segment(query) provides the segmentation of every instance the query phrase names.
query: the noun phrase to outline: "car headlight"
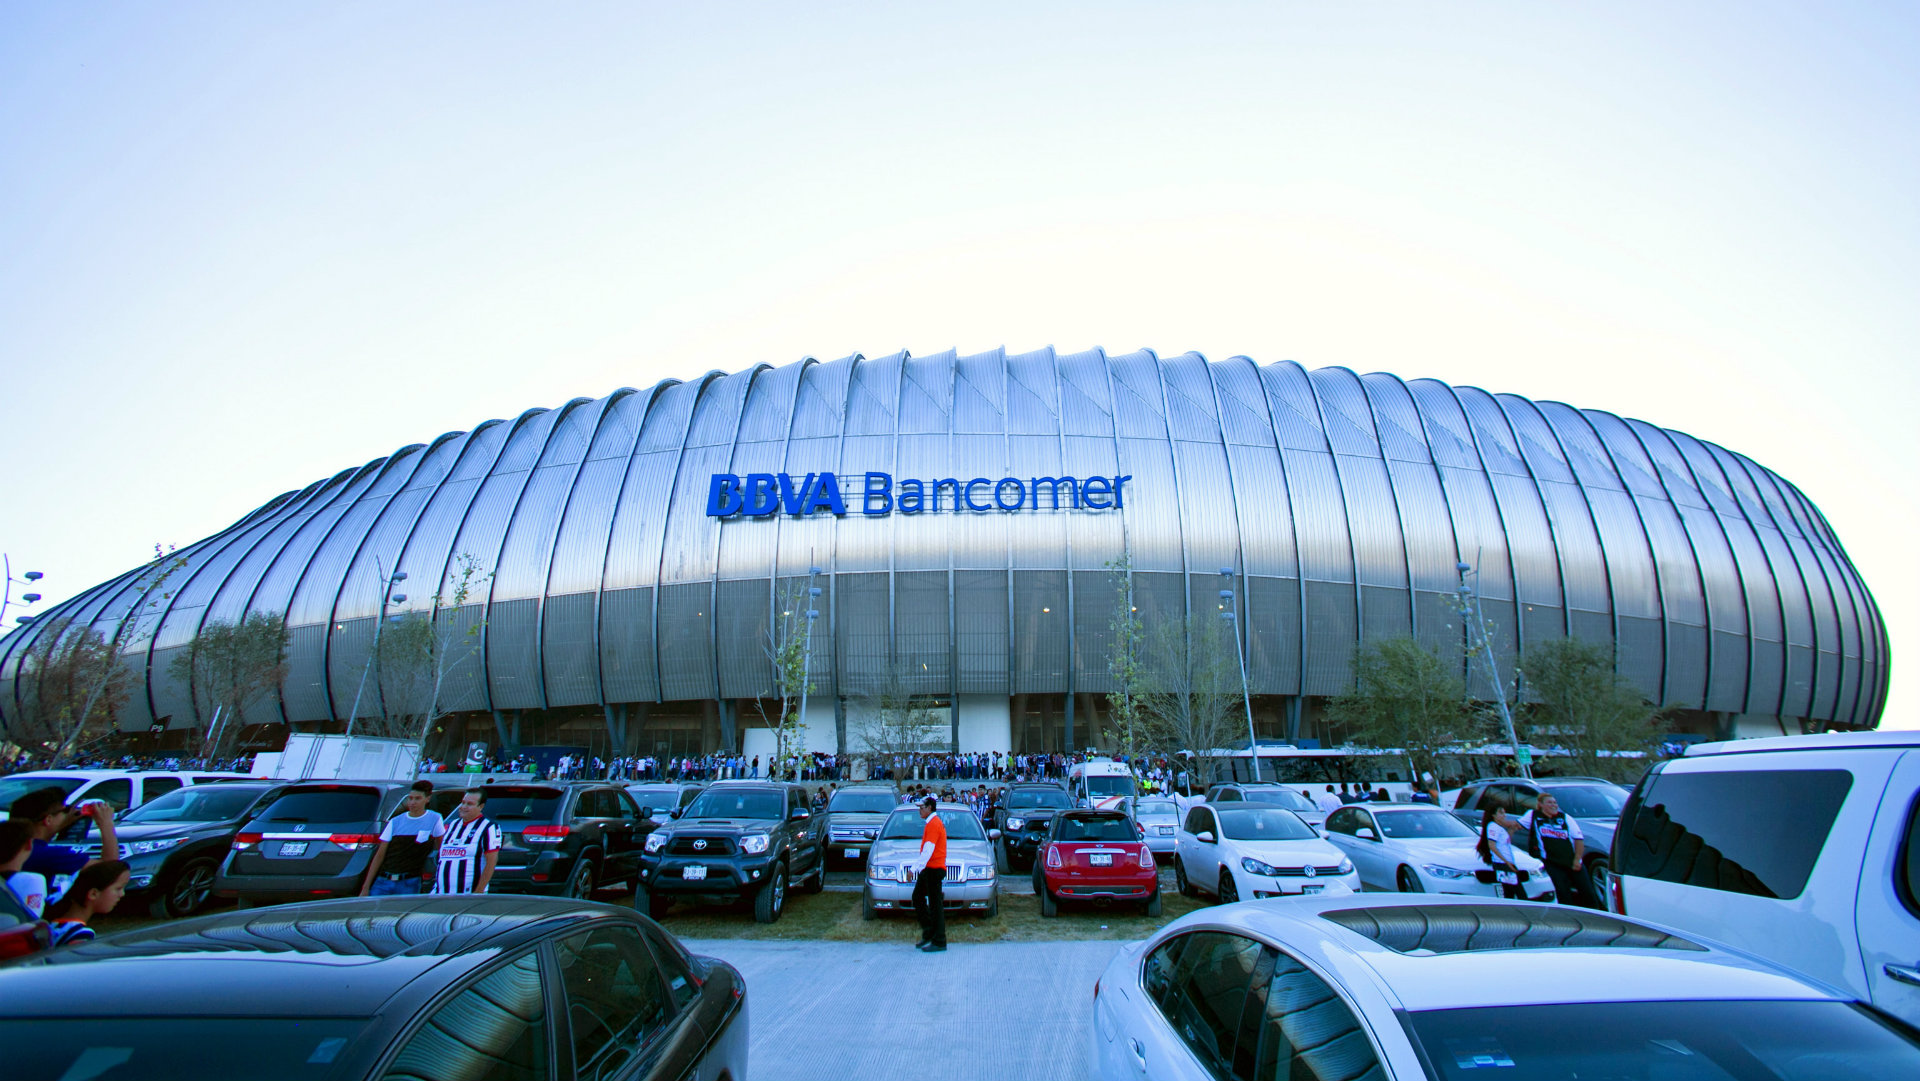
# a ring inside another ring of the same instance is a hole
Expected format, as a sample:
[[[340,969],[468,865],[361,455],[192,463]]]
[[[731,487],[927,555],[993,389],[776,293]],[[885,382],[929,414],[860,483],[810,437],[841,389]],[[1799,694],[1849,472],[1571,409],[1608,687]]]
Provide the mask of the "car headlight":
[[[868,878],[877,881],[889,881],[895,878],[897,873],[897,868],[892,865],[870,865]]]
[[[1342,875],[1351,874],[1354,870],[1354,865],[1350,859],[1343,857],[1337,866],[1336,873]]]
[[[644,851],[648,854],[655,854],[664,848],[666,841],[665,835],[657,832],[648,835],[644,844]]]
[[[992,878],[994,874],[994,868],[990,865],[984,864],[980,865],[968,865],[965,869],[965,878],[969,880],[983,880]]]
[[[184,843],[188,839],[184,836],[172,838],[134,841],[127,843],[123,850],[126,856],[135,856],[164,851]]]
[[[1438,865],[1425,865],[1421,870],[1434,877],[1444,879],[1462,879],[1474,877],[1475,872],[1471,870],[1464,870]]]
[[[769,849],[770,837],[766,834],[750,834],[743,838],[741,847],[743,852],[747,854],[763,854]]]
[[[1007,828],[1011,830],[1019,830],[1023,828],[1025,824],[1025,819],[1017,817],[1009,817],[1007,820]]]
[[[1282,874],[1278,869],[1261,861],[1245,856],[1241,861],[1241,866],[1248,872],[1256,875],[1274,877]]]

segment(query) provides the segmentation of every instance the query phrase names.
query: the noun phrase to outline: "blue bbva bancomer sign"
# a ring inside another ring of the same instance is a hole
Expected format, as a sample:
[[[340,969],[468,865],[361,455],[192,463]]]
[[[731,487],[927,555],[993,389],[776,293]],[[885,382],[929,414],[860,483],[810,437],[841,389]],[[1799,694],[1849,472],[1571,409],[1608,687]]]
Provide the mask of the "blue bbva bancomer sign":
[[[932,512],[1013,512],[1044,509],[1103,510],[1124,508],[1124,483],[1133,479],[1132,475],[1086,477],[988,478],[901,479],[896,486],[893,475],[883,472],[865,472],[861,489],[856,494],[859,513],[870,516]],[[824,510],[841,517],[849,513],[836,473],[822,472],[796,477],[788,473],[712,474],[706,515],[718,517],[772,517],[782,513],[798,517]]]

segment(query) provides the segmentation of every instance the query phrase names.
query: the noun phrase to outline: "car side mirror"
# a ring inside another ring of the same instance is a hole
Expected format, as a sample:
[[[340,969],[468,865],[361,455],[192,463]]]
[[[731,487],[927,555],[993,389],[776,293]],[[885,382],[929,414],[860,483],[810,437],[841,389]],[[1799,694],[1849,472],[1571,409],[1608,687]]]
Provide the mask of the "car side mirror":
[[[807,808],[801,807],[795,807],[790,814],[790,819],[795,821],[804,820],[810,817],[810,812]]]
[[[683,809],[680,808],[676,808],[670,812],[669,817],[672,819],[679,819],[683,813]]]
[[[1355,836],[1360,839],[1370,841],[1377,841],[1378,837],[1374,830],[1369,827],[1361,827],[1355,831]]]
[[[1002,835],[1000,830],[996,828],[992,829],[989,829],[988,834],[990,840],[998,840]]]
[[[1209,831],[1203,831],[1195,835],[1197,841],[1208,844],[1215,843],[1216,839],[1213,833]]]
[[[653,808],[644,806],[639,809],[638,817],[641,819],[653,819]]]

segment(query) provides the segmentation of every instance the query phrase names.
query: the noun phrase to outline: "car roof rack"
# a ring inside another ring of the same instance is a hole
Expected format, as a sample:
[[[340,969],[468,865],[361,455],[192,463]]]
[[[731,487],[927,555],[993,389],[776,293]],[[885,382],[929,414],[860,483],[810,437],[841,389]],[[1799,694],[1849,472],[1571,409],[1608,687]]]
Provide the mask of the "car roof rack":
[[[1336,910],[1321,913],[1321,917],[1402,954],[1423,956],[1492,950],[1571,948],[1612,948],[1665,949],[1708,952],[1703,945],[1605,913],[1549,905],[1463,904],[1387,906]]]

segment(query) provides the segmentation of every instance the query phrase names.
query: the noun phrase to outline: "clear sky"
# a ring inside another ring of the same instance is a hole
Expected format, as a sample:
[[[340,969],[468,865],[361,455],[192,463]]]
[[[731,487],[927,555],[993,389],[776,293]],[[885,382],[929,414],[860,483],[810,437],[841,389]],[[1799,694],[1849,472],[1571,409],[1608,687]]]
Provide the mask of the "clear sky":
[[[141,561],[156,541],[184,544],[218,530],[274,495],[478,420],[673,376],[861,352],[1107,347],[1383,370],[1595,407],[1681,429],[1751,455],[1800,486],[1827,513],[1884,609],[1896,659],[1920,636],[1915,483],[1920,305],[1920,7],[1747,4],[883,5],[4,4],[0,13],[0,545],[53,602]],[[1888,725],[1918,726],[1898,664]]]

